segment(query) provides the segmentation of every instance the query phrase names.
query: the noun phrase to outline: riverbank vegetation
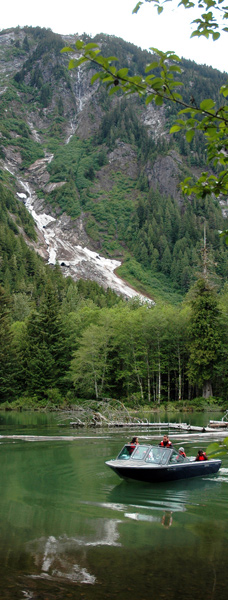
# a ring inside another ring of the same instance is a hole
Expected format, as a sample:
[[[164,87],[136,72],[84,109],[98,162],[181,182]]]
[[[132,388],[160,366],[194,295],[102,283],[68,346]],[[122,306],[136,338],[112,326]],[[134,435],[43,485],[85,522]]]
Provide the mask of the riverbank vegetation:
[[[1,382],[0,403],[8,402],[8,408],[14,400],[17,407],[51,407],[70,406],[81,401],[94,400],[98,402],[107,398],[121,400],[131,409],[147,406],[158,409],[163,404],[195,407],[215,402],[217,406],[225,406],[227,399],[228,362],[227,353],[228,334],[227,319],[228,288],[226,283],[219,295],[205,277],[201,277],[190,291],[183,303],[176,306],[161,304],[155,306],[141,305],[139,300],[124,301],[109,290],[105,291],[96,284],[82,281],[75,283],[69,278],[64,279],[58,267],[51,270],[42,264],[42,292],[37,296],[31,284],[29,293],[18,289],[11,296],[4,288],[0,287],[0,378]]]

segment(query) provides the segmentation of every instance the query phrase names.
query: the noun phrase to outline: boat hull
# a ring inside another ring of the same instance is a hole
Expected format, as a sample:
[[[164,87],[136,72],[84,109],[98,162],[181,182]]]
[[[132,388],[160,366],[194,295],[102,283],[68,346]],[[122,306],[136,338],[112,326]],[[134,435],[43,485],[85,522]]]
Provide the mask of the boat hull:
[[[216,459],[205,461],[193,462],[185,463],[181,465],[169,465],[165,466],[159,465],[151,465],[147,466],[141,465],[130,465],[122,464],[117,459],[108,461],[106,463],[118,476],[124,479],[130,479],[144,482],[153,483],[166,482],[205,476],[217,473],[221,465],[221,460]]]

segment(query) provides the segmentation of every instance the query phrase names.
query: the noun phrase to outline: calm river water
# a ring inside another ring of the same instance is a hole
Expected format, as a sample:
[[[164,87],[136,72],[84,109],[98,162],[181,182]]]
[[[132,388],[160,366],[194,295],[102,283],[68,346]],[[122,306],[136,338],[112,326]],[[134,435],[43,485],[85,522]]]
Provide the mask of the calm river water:
[[[61,428],[54,415],[0,413],[0,486],[0,600],[76,600],[80,599],[157,600],[206,600],[227,600],[228,592],[228,457],[223,458],[222,467],[217,475],[201,479],[154,485],[121,481],[105,464],[105,460],[115,456],[123,445],[134,434],[138,434],[141,442],[150,441],[157,444],[164,431],[134,430],[82,430],[78,432],[67,426]],[[210,440],[207,436],[200,441],[195,433],[189,438],[169,432],[176,447],[183,444],[189,456],[195,455],[199,447],[205,448]],[[180,419],[206,425],[210,416],[204,414]]]

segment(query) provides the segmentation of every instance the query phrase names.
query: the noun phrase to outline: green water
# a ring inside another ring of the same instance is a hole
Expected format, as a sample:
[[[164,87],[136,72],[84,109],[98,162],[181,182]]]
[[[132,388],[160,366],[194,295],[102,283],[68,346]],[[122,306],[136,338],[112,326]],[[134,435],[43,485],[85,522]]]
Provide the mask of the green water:
[[[67,427],[61,428],[54,415],[10,415],[3,413],[0,418],[0,435],[10,437],[0,437],[0,480],[1,484],[0,505],[0,600],[40,600],[117,599],[161,600],[165,598],[172,600],[197,599],[226,600],[228,592],[228,456],[224,460],[218,475],[182,482],[152,485],[121,481],[105,464],[105,460],[115,456],[123,444],[133,435],[132,431],[84,430],[78,432]],[[188,455],[195,455],[199,447],[206,448],[210,437],[204,437],[203,444],[194,434],[183,444]],[[153,439],[154,432],[134,431],[140,436],[140,441]],[[206,417],[194,415],[195,423],[207,424]],[[31,441],[11,437],[14,435],[32,435]],[[69,436],[68,440],[59,439],[62,435]]]

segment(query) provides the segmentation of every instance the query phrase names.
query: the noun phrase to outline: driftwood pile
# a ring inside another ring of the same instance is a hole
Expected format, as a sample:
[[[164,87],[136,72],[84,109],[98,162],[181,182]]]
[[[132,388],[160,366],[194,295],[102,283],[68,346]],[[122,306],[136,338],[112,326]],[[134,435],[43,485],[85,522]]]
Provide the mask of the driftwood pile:
[[[69,421],[70,417],[70,424],[73,428],[90,427],[122,427],[127,425],[130,426],[141,425],[141,420],[137,417],[132,417],[128,410],[124,405],[124,404],[117,400],[105,400],[98,402],[93,401],[84,403],[74,407],[70,412],[65,413],[61,413],[61,419]]]
[[[191,432],[208,433],[212,431],[211,427],[207,426],[205,427],[195,426],[185,423],[155,422],[150,422],[146,419],[143,420],[136,416],[132,416],[124,404],[117,400],[107,400],[109,399],[98,402],[86,402],[75,407],[69,412],[65,413],[61,413],[61,420],[67,421],[67,424],[74,428],[92,427],[95,428],[103,427],[112,428],[122,428],[120,427],[136,428],[161,429]]]

